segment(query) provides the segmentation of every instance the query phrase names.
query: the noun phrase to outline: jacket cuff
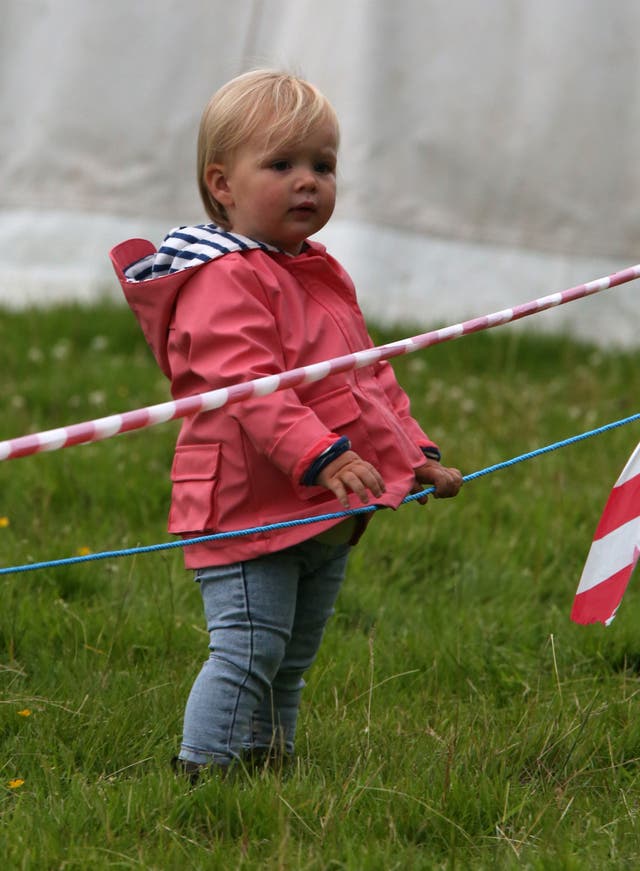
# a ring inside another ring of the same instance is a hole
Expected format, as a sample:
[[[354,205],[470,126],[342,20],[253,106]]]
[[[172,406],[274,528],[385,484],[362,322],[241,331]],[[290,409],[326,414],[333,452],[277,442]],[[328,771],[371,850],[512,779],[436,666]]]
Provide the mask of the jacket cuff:
[[[328,433],[319,440],[297,461],[293,470],[292,478],[296,482],[301,482],[307,471],[315,460],[340,439],[340,436],[334,433]]]
[[[424,445],[420,446],[420,449],[426,458],[429,459],[434,460],[439,462],[441,459],[441,453],[439,449],[436,445],[433,444],[429,445]]]
[[[313,486],[322,470],[330,463],[345,452],[351,449],[351,444],[347,436],[342,436],[319,455],[316,458],[307,469],[300,480],[301,484],[308,486]]]

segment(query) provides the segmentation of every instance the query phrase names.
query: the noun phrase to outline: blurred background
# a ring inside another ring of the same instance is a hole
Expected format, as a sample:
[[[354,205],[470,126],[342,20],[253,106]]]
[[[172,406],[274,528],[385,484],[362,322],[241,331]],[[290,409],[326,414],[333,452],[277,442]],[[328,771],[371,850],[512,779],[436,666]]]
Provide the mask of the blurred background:
[[[482,0],[323,1],[295,0],[93,0],[0,0],[0,232],[4,244],[0,267],[0,305],[14,307],[120,295],[108,258],[109,249],[127,236],[143,236],[158,245],[171,226],[206,221],[195,183],[195,142],[201,110],[213,91],[234,75],[260,65],[294,70],[318,85],[336,106],[342,129],[338,205],[332,221],[318,237],[354,276],[365,315],[382,324],[415,326],[417,332],[479,315],[606,275],[640,261],[639,199],[640,187],[640,4],[631,0]],[[638,281],[527,320],[526,327],[559,331],[605,344],[636,344]]]

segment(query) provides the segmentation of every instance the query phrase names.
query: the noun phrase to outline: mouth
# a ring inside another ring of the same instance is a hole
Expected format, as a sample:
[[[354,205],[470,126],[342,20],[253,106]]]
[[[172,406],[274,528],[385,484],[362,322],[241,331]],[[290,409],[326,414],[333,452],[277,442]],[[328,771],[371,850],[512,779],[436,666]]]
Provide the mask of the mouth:
[[[311,202],[304,202],[290,208],[290,211],[297,214],[311,214],[315,213],[317,209],[315,204]]]

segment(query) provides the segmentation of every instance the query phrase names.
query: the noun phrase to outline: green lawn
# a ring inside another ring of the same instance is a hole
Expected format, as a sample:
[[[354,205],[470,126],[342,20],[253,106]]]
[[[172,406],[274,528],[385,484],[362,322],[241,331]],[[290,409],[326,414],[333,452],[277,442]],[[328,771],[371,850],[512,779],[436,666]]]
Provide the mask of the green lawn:
[[[309,674],[295,768],[285,777],[268,772],[223,783],[211,780],[191,791],[171,773],[168,762],[179,742],[183,705],[193,678],[207,652],[199,595],[176,550],[0,577],[3,604],[0,613],[0,850],[6,869],[369,869],[636,868],[640,866],[639,592],[633,580],[613,626],[578,627],[569,621],[571,605],[593,533],[611,487],[640,436],[636,423],[467,484],[457,499],[378,514],[352,557],[348,578],[316,666]],[[429,434],[443,446],[445,462],[469,472],[640,411],[640,352],[603,351],[562,338],[540,337],[513,325],[444,344],[395,361],[394,366]],[[0,463],[0,563],[5,566],[167,541],[168,477],[177,422],[97,443]],[[169,390],[127,309],[105,304],[0,315],[1,439],[166,401]],[[379,343],[419,331],[415,328],[374,334]]]

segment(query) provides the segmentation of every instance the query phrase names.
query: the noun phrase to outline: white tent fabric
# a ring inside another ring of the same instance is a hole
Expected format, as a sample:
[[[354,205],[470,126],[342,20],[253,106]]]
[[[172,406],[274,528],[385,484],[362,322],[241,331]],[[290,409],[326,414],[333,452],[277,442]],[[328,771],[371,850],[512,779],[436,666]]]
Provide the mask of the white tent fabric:
[[[169,227],[204,219],[194,180],[195,140],[200,113],[210,94],[229,77],[254,66],[284,67],[301,73],[322,88],[337,108],[342,128],[339,204],[333,219],[320,236],[354,276],[366,314],[384,321],[419,325],[421,330],[481,314],[601,276],[640,261],[637,207],[640,191],[640,55],[636,36],[640,29],[640,6],[633,0],[539,0],[534,4],[509,0],[399,0],[392,4],[376,0],[312,3],[307,0],[189,0],[0,0],[3,21],[0,30],[0,232],[4,243],[0,274],[0,305],[17,306],[119,293],[106,256],[111,245],[130,235],[143,235],[158,244]],[[526,321],[528,326],[564,330],[606,343],[634,344],[637,288],[632,284]]]

